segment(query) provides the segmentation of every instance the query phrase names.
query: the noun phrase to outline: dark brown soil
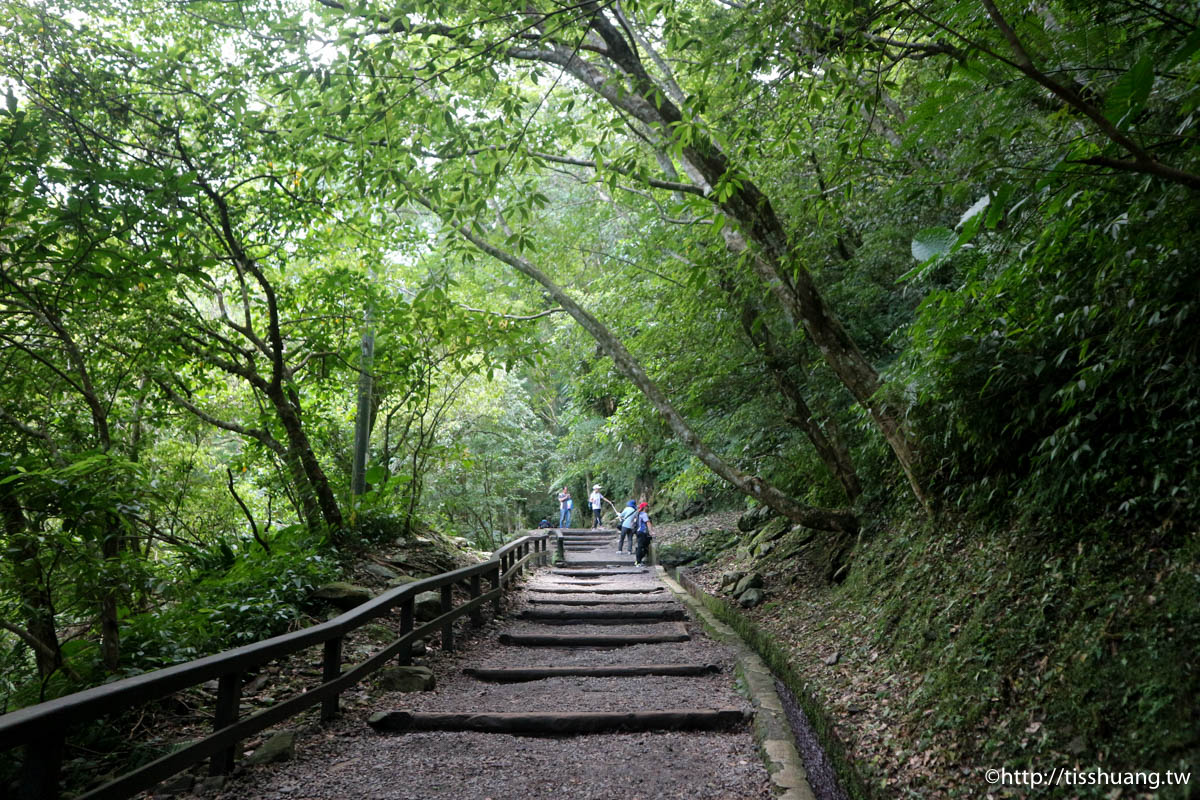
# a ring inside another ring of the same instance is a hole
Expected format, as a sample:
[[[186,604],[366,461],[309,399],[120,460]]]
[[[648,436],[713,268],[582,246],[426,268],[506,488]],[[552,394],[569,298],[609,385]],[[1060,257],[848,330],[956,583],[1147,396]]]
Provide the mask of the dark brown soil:
[[[428,660],[439,680],[436,691],[410,694],[372,692],[367,686],[359,697],[350,696],[343,716],[327,728],[313,725],[299,736],[295,761],[250,769],[231,779],[217,796],[231,800],[386,800],[449,798],[464,800],[552,798],[556,800],[682,798],[691,800],[765,800],[770,797],[769,780],[750,731],[621,733],[558,737],[519,737],[502,734],[442,733],[377,734],[366,725],[366,717],[376,711],[404,709],[426,711],[596,711],[749,708],[748,702],[734,690],[732,651],[706,638],[697,624],[672,622],[626,625],[544,625],[512,618],[527,604],[524,598],[506,606],[507,619],[461,634],[455,655],[435,651]],[[559,677],[517,684],[484,683],[462,673],[463,668],[585,664],[636,664],[640,663],[713,663],[722,667],[718,673],[697,676]],[[686,624],[693,637],[688,642],[611,648],[529,648],[498,645],[499,632],[642,634]],[[652,571],[597,579],[603,587],[644,587],[658,581]],[[541,570],[529,580],[526,591],[577,584],[576,580]],[[592,597],[605,609],[604,599],[642,597],[646,595],[592,595],[581,593],[539,597]],[[603,553],[580,554],[591,562]]]

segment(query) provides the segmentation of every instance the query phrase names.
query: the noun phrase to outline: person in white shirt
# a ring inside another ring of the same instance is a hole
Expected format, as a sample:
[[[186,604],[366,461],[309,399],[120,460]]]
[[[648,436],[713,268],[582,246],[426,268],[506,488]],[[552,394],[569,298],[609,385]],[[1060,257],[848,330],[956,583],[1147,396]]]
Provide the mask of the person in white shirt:
[[[571,512],[573,503],[569,489],[564,487],[557,496],[560,503],[560,511],[559,528],[569,528],[571,524]]]
[[[601,486],[598,484],[593,486],[592,492],[589,498],[589,503],[594,516],[592,528],[599,528],[601,524],[602,512],[602,503],[605,502],[612,504],[601,492]]]

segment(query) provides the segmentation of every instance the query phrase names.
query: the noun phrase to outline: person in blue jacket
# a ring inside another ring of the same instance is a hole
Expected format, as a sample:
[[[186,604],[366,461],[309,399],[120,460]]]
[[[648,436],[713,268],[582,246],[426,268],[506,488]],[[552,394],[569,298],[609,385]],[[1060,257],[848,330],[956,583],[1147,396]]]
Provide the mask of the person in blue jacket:
[[[628,552],[633,555],[635,542],[634,531],[634,525],[636,514],[636,504],[634,500],[629,500],[626,505],[621,511],[619,515],[619,520],[620,532],[619,543],[617,553],[624,552],[626,538],[628,538]]]

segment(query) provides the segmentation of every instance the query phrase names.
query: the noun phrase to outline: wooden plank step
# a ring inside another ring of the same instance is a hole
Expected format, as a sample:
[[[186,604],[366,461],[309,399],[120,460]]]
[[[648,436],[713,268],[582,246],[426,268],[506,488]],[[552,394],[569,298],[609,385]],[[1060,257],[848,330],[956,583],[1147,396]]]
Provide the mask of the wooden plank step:
[[[674,603],[673,599],[664,597],[618,598],[593,598],[587,599],[559,598],[555,597],[547,598],[529,597],[528,602],[544,606],[590,606],[594,605],[617,606],[637,606],[653,608],[668,603]]]
[[[667,633],[637,634],[524,634],[504,633],[499,636],[500,643],[505,644],[530,647],[619,647],[646,644],[671,643],[689,641],[691,636],[685,630]]]
[[[552,569],[549,574],[556,576],[564,576],[584,579],[614,576],[633,575],[640,575],[644,574],[641,569],[635,568],[627,568],[623,569],[618,567],[613,569],[604,570],[586,569]]]
[[[687,618],[683,608],[677,605],[657,608],[596,608],[592,609],[584,608],[551,609],[545,608],[526,609],[519,616],[525,620],[564,622],[577,622],[581,623],[617,620],[621,622],[628,621],[670,621],[683,620]]]
[[[372,728],[381,732],[431,731],[458,731],[534,735],[568,735],[618,731],[723,730],[742,725],[748,720],[749,712],[736,708],[692,709],[658,711],[578,712],[487,712],[483,713],[394,711],[373,713],[368,722]]]
[[[636,594],[640,595],[649,594],[662,594],[666,592],[662,586],[648,587],[614,588],[604,587],[600,583],[594,584],[600,588],[588,588],[583,584],[577,584],[585,588],[574,588],[570,587],[564,588],[560,585],[547,588],[529,587],[529,591],[546,594],[590,594],[605,595]]]
[[[669,664],[583,665],[555,667],[477,668],[464,668],[463,673],[480,680],[505,683],[525,682],[557,677],[612,677],[635,676],[696,676],[720,672],[718,664],[679,663]]]

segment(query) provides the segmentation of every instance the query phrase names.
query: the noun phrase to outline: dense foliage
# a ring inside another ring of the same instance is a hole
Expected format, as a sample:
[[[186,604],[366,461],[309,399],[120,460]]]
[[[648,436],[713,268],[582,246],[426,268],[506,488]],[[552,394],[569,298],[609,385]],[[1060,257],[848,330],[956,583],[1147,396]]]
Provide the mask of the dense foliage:
[[[1128,581],[1144,590],[1171,564],[1169,598],[1145,619],[1139,653],[1170,665],[1136,724],[1148,729],[1196,680],[1172,644],[1171,619],[1195,597],[1197,462],[1200,163],[1200,11],[1185,2],[1071,2],[604,2],[579,5],[305,0],[164,4],[152,13],[121,0],[5,3],[0,36],[0,482],[6,556],[0,572],[2,692],[9,708],[115,674],[158,666],[295,625],[294,603],[333,572],[336,553],[366,541],[410,534],[421,520],[485,548],[555,512],[557,488],[571,486],[579,509],[594,482],[615,502],[645,495],[665,515],[756,500],[865,554],[862,574],[909,585],[886,561],[906,546],[888,520],[956,529],[969,518],[996,551],[1018,542],[1033,564],[1060,564],[1075,548],[1087,564],[1028,590],[1083,610],[1092,591],[1112,591],[1122,552],[1143,554]],[[911,664],[952,674],[988,633],[976,616],[946,656],[907,652]],[[1125,701],[1046,688],[1036,697],[1065,717],[1072,701],[1106,716]],[[1017,656],[994,653],[977,675],[990,688],[1010,680]],[[1069,685],[1088,686],[1071,649],[1049,650]],[[1152,759],[1196,747],[1186,736],[1141,748]],[[355,464],[354,418],[365,410],[365,463]],[[926,533],[919,546],[943,553],[951,534]],[[894,610],[887,625],[921,629],[917,617]],[[968,709],[953,724],[982,725],[988,715]],[[368,491],[349,491],[358,468]]]

